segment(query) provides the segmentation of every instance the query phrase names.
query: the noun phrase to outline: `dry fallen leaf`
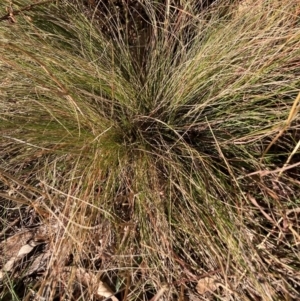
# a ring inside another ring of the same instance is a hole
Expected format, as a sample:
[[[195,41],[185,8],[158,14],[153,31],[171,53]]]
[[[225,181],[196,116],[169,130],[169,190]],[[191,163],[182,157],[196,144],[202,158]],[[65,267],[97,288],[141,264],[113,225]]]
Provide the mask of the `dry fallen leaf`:
[[[0,281],[2,281],[6,273],[11,271],[16,264],[21,260],[35,248],[41,242],[37,242],[32,239],[33,235],[32,231],[26,231],[18,233],[4,241],[0,245],[0,250],[2,250],[5,259],[9,259],[5,262],[3,262],[3,266],[0,272]]]
[[[205,294],[207,292],[211,292],[216,290],[217,288],[216,281],[215,283],[215,278],[211,277],[207,277],[200,279],[197,284],[196,289],[199,294]]]
[[[81,268],[77,268],[76,271],[76,276],[79,282],[86,286],[90,285],[97,288],[96,291],[96,297],[102,297],[109,298],[113,301],[119,301],[114,295],[113,291],[109,288],[107,284],[106,284],[100,280],[97,279],[96,275],[93,274],[86,271],[85,269]]]
[[[113,295],[114,293],[112,291],[104,282],[100,281],[98,283],[97,293],[96,295],[103,297],[109,298],[113,301],[118,301],[118,299],[114,296]]]

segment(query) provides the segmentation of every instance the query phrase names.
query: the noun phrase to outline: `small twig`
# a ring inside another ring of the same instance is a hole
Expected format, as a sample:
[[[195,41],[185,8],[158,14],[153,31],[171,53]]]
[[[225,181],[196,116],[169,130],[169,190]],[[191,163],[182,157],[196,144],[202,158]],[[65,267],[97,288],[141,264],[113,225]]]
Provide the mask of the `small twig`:
[[[271,174],[279,173],[291,169],[300,165],[300,162],[298,162],[284,167],[278,168],[277,169],[268,171],[269,170],[261,170],[247,174],[248,175],[238,177],[238,180],[244,178],[249,177],[255,175],[260,175],[262,177]]]
[[[221,268],[217,268],[217,269],[211,271],[200,275],[201,276],[196,276],[188,279],[184,278],[177,281],[172,282],[171,284],[174,285],[180,285],[186,283],[194,282],[198,282],[199,280],[204,278],[211,277],[211,276],[221,272]]]
[[[278,179],[276,180],[278,180],[282,173],[284,169],[285,168],[287,167],[291,159],[298,150],[300,147],[300,140],[299,140],[296,146],[292,152],[289,156],[286,162],[283,166],[282,171],[279,172]]]
[[[268,221],[269,220],[272,224],[276,224],[274,220],[269,216],[257,202],[255,198],[249,194],[247,194],[248,198],[254,206],[258,208]]]
[[[14,16],[19,15],[21,13],[25,11],[29,11],[33,9],[34,7],[45,4],[56,1],[57,0],[45,0],[47,1],[42,1],[35,3],[33,3],[22,8],[18,10],[14,10],[10,9],[8,13],[5,15],[1,17],[0,16],[0,21],[9,20],[11,20],[13,15]]]
[[[168,285],[163,285],[155,295],[150,301],[158,301],[160,298],[168,288]]]
[[[290,126],[292,122],[297,114],[299,110],[299,106],[298,105],[300,102],[300,93],[299,91],[298,95],[293,103],[292,107],[289,113],[289,115],[287,119],[284,123],[284,125],[282,128],[268,146],[263,153],[260,161],[262,162],[263,159],[266,154],[270,149],[283,134]],[[280,177],[281,173],[281,171],[279,175]],[[288,161],[285,163],[288,164]]]
[[[15,226],[19,221],[20,223],[21,218],[19,217],[17,218],[12,222],[5,227],[0,233],[0,239],[3,235],[4,237],[4,235],[8,230],[13,228],[13,226]]]

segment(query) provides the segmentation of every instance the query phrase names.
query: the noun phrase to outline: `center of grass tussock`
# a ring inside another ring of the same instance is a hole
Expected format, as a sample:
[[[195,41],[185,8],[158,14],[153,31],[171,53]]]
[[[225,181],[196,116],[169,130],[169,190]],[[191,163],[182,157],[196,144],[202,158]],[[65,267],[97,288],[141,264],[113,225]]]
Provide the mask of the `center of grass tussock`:
[[[169,299],[183,300],[178,285],[180,278],[190,287],[205,274],[213,271],[221,285],[215,292],[221,298],[231,295],[232,300],[257,300],[258,296],[268,300],[298,295],[294,288],[298,264],[297,244],[299,226],[293,210],[299,205],[299,132],[300,40],[299,15],[294,11],[300,4],[293,0],[279,6],[277,2],[259,1],[247,11],[236,1],[212,1],[212,5],[191,1],[144,1],[132,2],[88,1],[90,6],[80,2],[39,5],[18,12],[16,24],[1,23],[0,35],[1,83],[0,90],[0,167],[4,172],[0,183],[5,191],[11,184],[17,197],[23,198],[49,214],[37,217],[50,228],[57,224],[55,232],[61,243],[55,244],[56,260],[64,267],[66,256],[74,256],[72,264],[96,271],[102,270],[113,286],[123,294],[124,300],[140,300],[149,287],[149,300],[164,283],[168,283],[170,290]],[[17,4],[25,8],[30,1],[21,0]],[[283,274],[292,276],[282,281]],[[282,280],[281,288],[276,285]]]

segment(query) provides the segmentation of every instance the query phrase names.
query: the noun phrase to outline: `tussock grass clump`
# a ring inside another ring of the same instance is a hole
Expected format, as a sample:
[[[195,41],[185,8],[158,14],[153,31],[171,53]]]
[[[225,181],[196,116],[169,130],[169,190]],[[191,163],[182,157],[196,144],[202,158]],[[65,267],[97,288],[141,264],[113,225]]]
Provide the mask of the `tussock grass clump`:
[[[65,268],[82,267],[102,277],[117,293],[118,300],[150,300],[163,287],[163,300],[205,300],[203,295],[196,296],[195,287],[199,279],[208,276],[217,284],[206,295],[207,300],[296,300],[299,296],[299,145],[300,29],[298,1],[294,0],[279,4],[275,1],[257,1],[247,10],[237,1],[217,1],[202,8],[197,1],[165,2],[139,1],[137,10],[123,3],[121,15],[113,2],[98,2],[109,9],[98,10],[96,1],[92,16],[83,3],[58,2],[35,6],[22,11],[31,1],[20,0],[13,4],[21,12],[1,24],[0,33],[1,82],[0,91],[0,156],[2,219],[8,218],[9,207],[16,202],[23,208],[33,208],[36,219],[46,227],[48,248],[53,251],[45,272],[31,282],[35,284],[31,291],[23,288],[21,293],[14,293],[21,299],[34,291],[48,300],[66,300],[73,294],[74,300],[90,300],[87,294],[76,288],[74,277],[65,276]],[[4,283],[4,299],[15,289],[12,280]],[[5,13],[5,4],[1,3],[0,10]]]

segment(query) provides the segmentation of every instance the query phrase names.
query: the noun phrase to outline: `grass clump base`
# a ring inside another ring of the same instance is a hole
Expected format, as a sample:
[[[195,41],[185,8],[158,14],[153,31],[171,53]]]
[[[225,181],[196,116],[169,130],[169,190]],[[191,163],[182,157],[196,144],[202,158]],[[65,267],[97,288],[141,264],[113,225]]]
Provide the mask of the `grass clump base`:
[[[110,296],[95,289],[93,276],[103,281],[117,300],[261,300],[299,300],[299,181],[300,29],[298,0],[291,0],[284,4],[272,1],[214,1],[201,5],[196,1],[137,2],[89,1],[89,6],[84,2],[54,1],[32,6],[30,1],[22,0],[13,2],[11,14],[1,22],[0,35],[1,80],[0,89],[0,155],[1,249],[5,255],[0,260],[2,275],[2,300],[30,300],[37,296],[50,300],[95,300]],[[7,248],[17,229],[33,229],[32,236],[26,238],[24,244],[32,241],[26,260],[19,260],[21,245],[14,243],[16,250]],[[201,279],[208,279],[206,289],[194,289]],[[35,258],[39,258],[40,268],[33,268]],[[7,4],[2,2],[0,8],[4,15]],[[14,264],[8,269],[10,259]]]

